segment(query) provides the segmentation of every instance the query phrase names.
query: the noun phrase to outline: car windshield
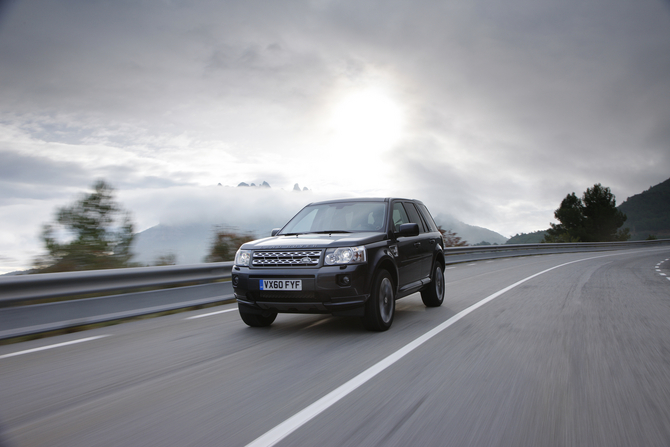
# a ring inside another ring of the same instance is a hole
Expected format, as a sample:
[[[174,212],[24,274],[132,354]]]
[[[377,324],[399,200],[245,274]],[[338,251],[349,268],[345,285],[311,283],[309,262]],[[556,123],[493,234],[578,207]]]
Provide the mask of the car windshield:
[[[335,202],[310,205],[301,210],[281,231],[279,235],[292,235],[310,233],[338,233],[361,232],[378,232],[384,230],[384,217],[386,213],[386,202]]]

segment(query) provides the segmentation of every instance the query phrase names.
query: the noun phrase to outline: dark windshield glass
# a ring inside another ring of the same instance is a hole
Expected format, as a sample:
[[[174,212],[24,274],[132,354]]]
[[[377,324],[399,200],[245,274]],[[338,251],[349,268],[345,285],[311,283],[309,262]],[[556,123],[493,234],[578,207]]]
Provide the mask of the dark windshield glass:
[[[292,234],[342,232],[375,232],[384,230],[384,219],[386,207],[386,202],[335,202],[337,203],[316,204],[303,209],[285,226],[279,234]]]

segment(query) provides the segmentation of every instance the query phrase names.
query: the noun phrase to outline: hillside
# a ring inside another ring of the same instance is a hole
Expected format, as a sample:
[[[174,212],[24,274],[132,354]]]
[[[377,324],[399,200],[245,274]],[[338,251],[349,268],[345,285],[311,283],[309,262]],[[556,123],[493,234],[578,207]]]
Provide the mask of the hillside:
[[[507,245],[518,244],[528,244],[541,243],[546,233],[547,232],[543,230],[530,233],[524,233],[518,234],[510,238],[506,243]]]
[[[629,217],[623,226],[630,228],[633,240],[639,240],[646,239],[650,234],[659,238],[670,238],[670,179],[654,186],[640,194],[630,197],[617,208]]]

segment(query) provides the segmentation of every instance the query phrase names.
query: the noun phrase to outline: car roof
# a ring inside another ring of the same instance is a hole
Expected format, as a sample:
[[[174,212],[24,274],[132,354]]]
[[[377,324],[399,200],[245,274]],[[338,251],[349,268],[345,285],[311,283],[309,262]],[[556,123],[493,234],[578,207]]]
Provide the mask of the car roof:
[[[421,201],[414,199],[409,199],[393,197],[379,198],[381,197],[369,197],[365,198],[349,198],[335,199],[323,201],[313,202],[307,205],[315,205],[332,203],[351,202],[389,202],[393,200],[411,201],[417,203],[422,203]]]

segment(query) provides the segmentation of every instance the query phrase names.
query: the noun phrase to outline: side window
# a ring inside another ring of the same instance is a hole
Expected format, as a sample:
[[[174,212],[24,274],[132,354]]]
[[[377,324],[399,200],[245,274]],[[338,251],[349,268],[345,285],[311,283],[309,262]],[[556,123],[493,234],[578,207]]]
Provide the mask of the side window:
[[[431,232],[437,232],[439,231],[437,226],[428,210],[425,205],[421,204],[418,204],[418,207],[422,214],[426,223],[430,229]]]
[[[410,222],[419,224],[420,233],[426,233],[426,227],[423,221],[415,207],[413,203],[406,202],[404,204],[410,219]]]
[[[392,216],[394,227],[394,231],[398,232],[400,224],[410,223],[410,221],[405,210],[401,202],[395,202],[393,205],[393,209]]]

